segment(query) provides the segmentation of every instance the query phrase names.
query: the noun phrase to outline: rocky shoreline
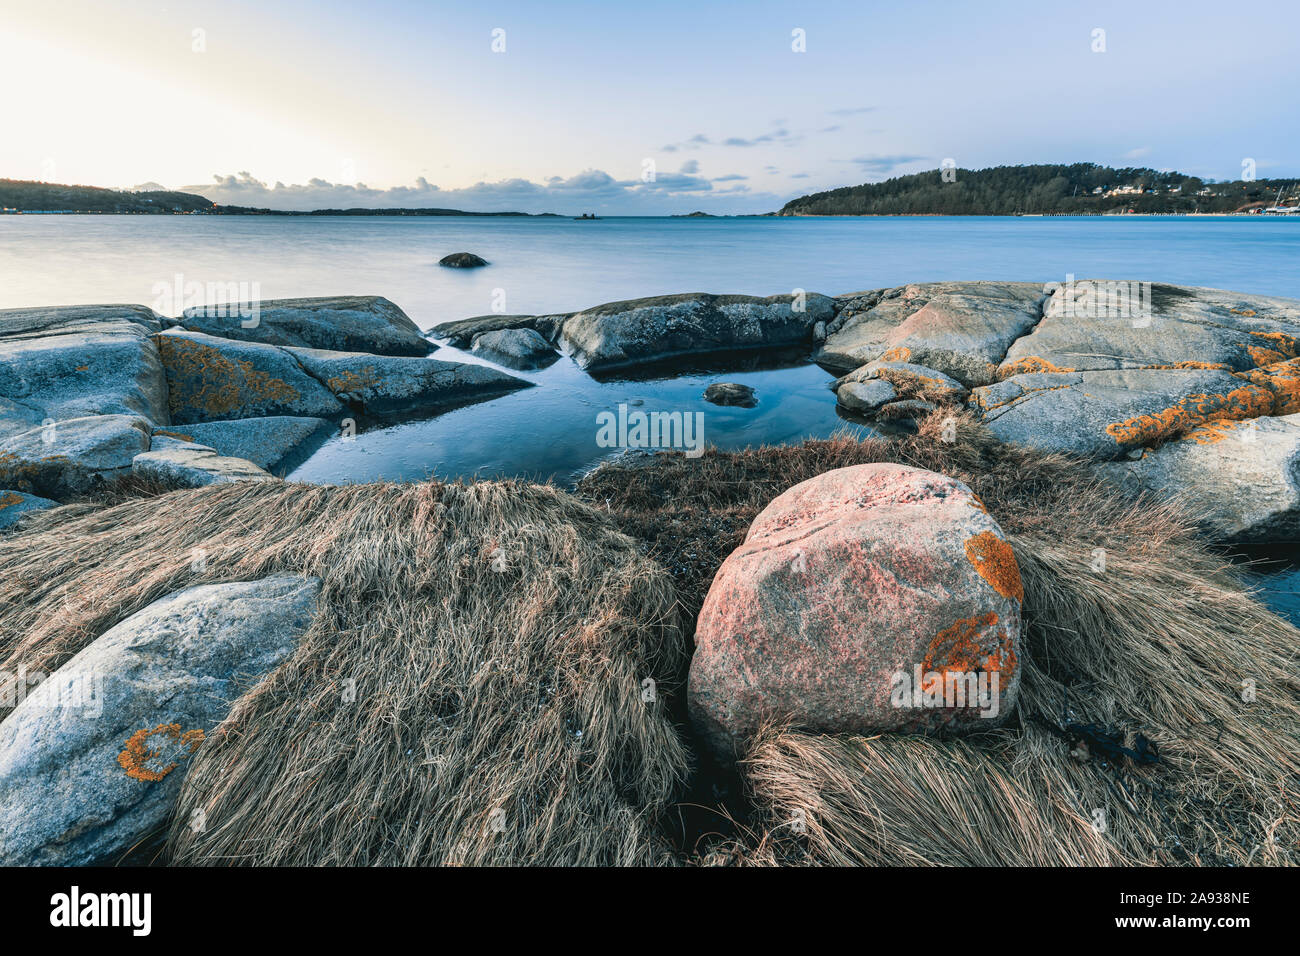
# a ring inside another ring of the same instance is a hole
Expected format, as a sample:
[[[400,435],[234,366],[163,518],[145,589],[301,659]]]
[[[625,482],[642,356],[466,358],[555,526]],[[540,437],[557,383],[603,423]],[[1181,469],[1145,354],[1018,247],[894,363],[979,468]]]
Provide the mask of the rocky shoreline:
[[[830,296],[666,295],[551,316],[488,316],[439,326],[432,334],[508,369],[537,368],[566,356],[593,375],[689,355],[797,347],[841,376],[828,383],[847,416],[882,423],[881,436],[695,455],[641,455],[591,471],[572,492],[523,482],[330,486],[278,481],[271,471],[343,428],[423,414],[533,385],[502,369],[429,357],[435,347],[397,306],[380,296],[266,301],[232,315],[164,317],[138,305],[83,306],[0,311],[0,764],[0,860],[33,864],[111,862],[166,826],[170,862],[688,862],[654,834],[696,761],[746,775],[775,833],[809,802],[790,804],[790,773],[866,815],[893,790],[867,790],[875,765],[906,775],[922,745],[938,776],[1010,779],[1011,765],[1035,767],[1013,816],[1038,824],[960,853],[972,862],[1167,862],[1167,847],[1225,825],[1186,803],[1182,822],[1131,819],[1118,838],[1058,823],[1059,784],[1096,791],[1091,771],[1035,728],[1058,708],[1065,685],[1139,738],[1212,765],[1234,819],[1276,820],[1278,784],[1300,719],[1285,668],[1297,631],[1254,601],[1209,543],[1295,541],[1300,524],[1300,302],[1201,289],[1105,283],[940,282]],[[847,819],[840,838],[781,847],[781,862],[876,859]],[[311,802],[320,821],[361,806],[387,808],[338,839],[296,841]],[[754,404],[746,385],[715,382],[705,400],[746,409]],[[1249,862],[1261,837],[1241,831],[1213,859]],[[1244,679],[1282,688],[1254,710],[1238,708]],[[1191,693],[1203,693],[1204,721],[1174,719]],[[664,699],[682,693],[693,731],[677,724]],[[976,696],[950,700],[933,690],[949,676]],[[754,859],[773,852],[766,838],[735,852]],[[479,743],[497,734],[509,744],[484,753]],[[115,493],[128,476],[153,485]]]
[[[911,421],[941,406],[969,408],[1000,440],[1095,461],[1098,475],[1138,489],[1195,498],[1208,530],[1228,539],[1266,543],[1300,536],[1300,301],[1215,290],[1150,284],[1097,280],[1065,284],[981,281],[924,283],[836,296],[800,292],[785,296],[684,294],[610,303],[570,314],[479,317],[442,324],[430,334],[503,368],[427,359],[434,346],[400,308],[378,295],[249,303],[215,317],[195,308],[172,320],[141,306],[111,304],[0,311],[0,492],[63,501],[129,472],[189,484],[268,478],[273,468],[345,426],[421,414],[531,386],[508,371],[539,369],[565,355],[594,375],[692,355],[796,347],[809,348],[812,360],[844,374],[831,384],[844,411],[868,420]]]

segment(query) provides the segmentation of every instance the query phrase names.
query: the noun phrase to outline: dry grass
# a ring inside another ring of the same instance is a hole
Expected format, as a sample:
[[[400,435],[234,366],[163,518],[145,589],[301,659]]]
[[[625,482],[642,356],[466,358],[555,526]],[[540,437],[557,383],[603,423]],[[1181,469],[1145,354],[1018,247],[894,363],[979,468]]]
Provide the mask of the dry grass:
[[[518,484],[314,486],[275,484],[222,485],[116,504],[70,506],[0,542],[0,668],[53,669],[114,623],[172,590],[204,582],[252,579],[287,569],[322,578],[321,611],[292,658],[237,703],[229,718],[193,758],[164,859],[182,863],[313,864],[657,864],[675,860],[656,823],[688,772],[688,752],[664,712],[664,696],[685,664],[669,578],[591,508],[552,488]],[[643,679],[659,681],[658,703],[642,702]],[[206,812],[206,830],[196,834],[186,825],[197,807]],[[194,548],[206,552],[206,570],[191,569]]]
[[[1154,506],[1098,484],[1076,462],[998,445],[964,416],[945,409],[921,420],[919,434],[890,441],[843,438],[690,459],[666,454],[647,467],[604,467],[580,483],[581,500],[552,488],[522,484],[313,486],[259,483],[170,492],[140,487],[38,515],[0,544],[0,668],[53,669],[117,621],[179,587],[294,570],[323,578],[321,611],[293,657],[243,699],[193,759],[163,860],[185,863],[326,864],[948,864],[1295,863],[1300,834],[1295,789],[1300,773],[1300,632],[1255,602],[1230,566],[1204,548],[1177,505]],[[780,491],[831,468],[874,461],[898,461],[954,475],[974,488],[1014,542],[1026,589],[1023,677],[1018,713],[1003,729],[962,739],[817,737],[774,726],[755,740],[742,766],[745,800],[719,804],[706,775],[685,790],[692,756],[667,707],[679,705],[690,626],[719,563],[738,545],[754,516]],[[1155,740],[1164,760],[1141,768],[1076,757],[1047,724],[1092,721]],[[710,803],[703,823],[682,824],[686,802]],[[643,678],[656,680],[658,701],[650,707],[640,697]],[[207,814],[203,833],[185,826],[196,808]],[[1255,681],[1257,700],[1241,701],[1245,680]],[[202,571],[190,565],[196,548],[207,554]]]
[[[844,438],[730,454],[711,452],[698,461],[663,455],[652,469],[602,469],[587,478],[580,490],[611,508],[624,528],[647,541],[647,551],[675,572],[690,613],[697,613],[717,564],[739,544],[757,511],[784,489],[830,468],[891,460],[953,475],[977,492],[1014,543],[1026,590],[1024,674],[1018,716],[1006,729],[956,741],[889,736],[868,739],[813,737],[776,727],[756,741],[743,767],[758,815],[745,839],[705,853],[708,860],[884,864],[915,863],[1295,863],[1300,833],[1295,794],[1300,772],[1300,685],[1295,664],[1300,632],[1252,599],[1236,571],[1197,540],[1192,519],[1174,503],[1156,505],[1100,484],[1074,461],[999,445],[966,416],[949,409],[929,415],[917,435],[889,441]],[[1071,745],[1044,726],[1094,722],[1157,742],[1164,761],[1141,768],[1070,756]],[[1246,681],[1255,682],[1255,702],[1241,700]],[[791,829],[794,819],[806,819],[802,834]]]

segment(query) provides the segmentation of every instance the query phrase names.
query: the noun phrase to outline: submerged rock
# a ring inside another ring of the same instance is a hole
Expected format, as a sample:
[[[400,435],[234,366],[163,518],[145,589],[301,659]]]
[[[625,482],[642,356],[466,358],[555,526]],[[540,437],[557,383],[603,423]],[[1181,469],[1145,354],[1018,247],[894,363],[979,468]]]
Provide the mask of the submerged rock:
[[[833,299],[810,292],[801,299],[788,295],[763,298],[739,295],[682,294],[609,303],[571,315],[561,324],[560,343],[583,369],[596,370],[646,363],[687,354],[812,344],[812,326],[834,316]]]
[[[292,348],[285,350],[291,353],[306,371],[322,383],[341,401],[367,414],[378,415],[409,413],[442,405],[482,399],[529,386],[529,382],[488,367],[423,358],[390,357],[366,354]]]
[[[149,448],[151,423],[139,416],[125,415],[96,415],[52,423],[0,440],[0,486],[19,489],[56,499],[61,499],[95,490],[109,481],[129,473],[132,459]]]
[[[687,697],[693,721],[720,754],[729,755],[768,718],[789,719],[800,729],[830,733],[969,731],[994,727],[1012,709],[1018,693],[1022,584],[1014,553],[994,520],[965,485],[945,476],[895,464],[868,464],[827,472],[790,489],[771,502],[751,525],[743,545],[729,556],[718,571],[699,615]],[[983,688],[983,698],[963,696],[966,688]]]
[[[428,354],[433,348],[415,323],[394,303],[382,296],[337,296],[329,297],[268,300],[212,309],[200,307],[185,311],[181,324],[186,329],[210,335],[264,344],[374,353],[388,355],[421,356]]]
[[[480,267],[488,265],[487,261],[475,254],[464,252],[458,252],[446,256],[439,260],[439,266],[458,268],[469,268]]]
[[[757,401],[753,387],[738,383],[716,383],[708,385],[703,396],[706,401],[721,406],[736,406],[750,408],[757,406]]]
[[[178,425],[253,417],[282,416],[333,417],[344,408],[324,385],[305,371],[289,350],[276,346],[232,340],[196,332],[173,329],[156,336],[166,375],[171,421]]]
[[[198,586],[166,596],[111,628],[35,688],[0,724],[0,857],[4,865],[81,865],[113,862],[168,819],[186,773],[188,761],[227,714],[234,701],[291,653],[312,619],[320,586],[318,579],[283,575],[256,581]]]
[[[1196,428],[1184,437],[1148,451],[1135,460],[1097,465],[1099,474],[1130,489],[1161,495],[1177,495],[1193,510],[1206,530],[1217,538],[1250,543],[1300,539],[1300,413],[1287,416],[1236,421],[1210,421]]]
[[[488,359],[515,369],[524,370],[536,369],[549,364],[558,358],[558,354],[552,345],[535,330],[528,328],[517,328],[484,332],[473,338],[472,351]]]
[[[58,502],[48,499],[20,492],[9,490],[0,490],[0,531],[6,530],[17,524],[23,515],[57,506]]]
[[[219,455],[213,448],[193,443],[176,442],[168,447],[155,448],[135,456],[132,463],[132,474],[179,486],[196,487],[235,481],[272,481],[274,477],[247,459]]]

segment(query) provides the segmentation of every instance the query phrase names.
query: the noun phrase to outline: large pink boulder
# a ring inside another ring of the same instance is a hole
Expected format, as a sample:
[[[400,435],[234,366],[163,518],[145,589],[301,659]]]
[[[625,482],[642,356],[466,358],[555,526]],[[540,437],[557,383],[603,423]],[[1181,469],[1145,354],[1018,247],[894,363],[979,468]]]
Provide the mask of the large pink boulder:
[[[727,558],[716,575],[699,616],[687,695],[693,720],[719,754],[726,757],[767,718],[788,719],[801,729],[817,732],[921,732],[986,730],[1004,718],[1013,707],[1019,683],[1022,583],[1012,549],[978,498],[963,483],[936,473],[894,464],[869,464],[831,471],[791,488],[770,503],[751,525],[744,544]]]

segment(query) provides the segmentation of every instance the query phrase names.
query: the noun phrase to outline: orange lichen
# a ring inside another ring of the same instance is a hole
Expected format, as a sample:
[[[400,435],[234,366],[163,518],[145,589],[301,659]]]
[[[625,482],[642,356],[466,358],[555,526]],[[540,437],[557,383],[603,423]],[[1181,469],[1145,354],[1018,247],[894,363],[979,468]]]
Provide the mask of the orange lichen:
[[[1152,365],[1142,366],[1143,369],[1152,370],[1164,370],[1187,369],[1232,371],[1231,366],[1224,363],[1213,363],[1201,361],[1192,361],[1188,360],[1166,365]]]
[[[13,492],[6,492],[0,495],[0,510],[3,510],[14,505],[21,503],[23,500],[22,496]]]
[[[890,361],[905,362],[909,360],[911,355],[910,347],[892,347],[884,352],[880,358],[884,361]]]
[[[84,365],[76,367],[75,371],[81,372],[89,370],[89,365]]]
[[[214,347],[175,336],[155,336],[168,375],[170,411],[176,415],[188,409],[197,409],[209,415],[226,415],[251,403],[291,402],[299,398],[301,393],[286,382],[254,367],[250,361],[229,358]]]
[[[1237,423],[1233,421],[1216,420],[1197,426],[1181,440],[1193,442],[1200,445],[1216,444],[1224,439],[1235,428]]]
[[[1269,390],[1273,395],[1272,415],[1285,415],[1300,412],[1300,359],[1291,359],[1262,369],[1252,369],[1238,376]]]
[[[986,505],[978,495],[972,495],[970,506],[981,512],[987,514],[988,510]]]
[[[965,544],[966,555],[978,572],[1002,596],[1023,602],[1024,597],[1023,584],[1013,549],[1003,538],[990,530],[971,537]]]
[[[1270,342],[1274,350],[1284,353],[1284,358],[1291,358],[1300,357],[1300,339],[1283,332],[1260,332],[1256,331],[1249,334]]]
[[[155,429],[152,434],[155,436],[163,436],[187,442],[193,442],[196,440],[191,436],[186,434],[163,429]]]
[[[1193,394],[1181,400],[1175,405],[1155,413],[1138,416],[1106,426],[1105,432],[1122,445],[1138,445],[1150,447],[1183,435],[1208,421],[1223,420],[1238,420],[1272,414],[1274,402],[1273,394],[1268,389],[1252,383],[1222,394]]]
[[[962,676],[981,673],[998,673],[1000,677],[1009,680],[1017,671],[1018,661],[1010,634],[1004,628],[995,632],[992,642],[981,638],[982,633],[996,627],[999,621],[997,613],[989,612],[981,617],[960,619],[951,626],[940,631],[931,641],[921,665],[922,671],[926,676],[921,688],[927,694],[936,692],[945,685],[949,674]]]
[[[159,724],[153,729],[143,728],[137,731],[126,741],[125,748],[116,759],[129,777],[146,782],[158,782],[165,778],[178,764],[174,761],[160,768],[149,767],[149,762],[161,757],[163,747],[151,747],[146,742],[151,736],[162,735],[164,745],[170,744],[181,759],[194,753],[203,742],[205,735],[201,729],[194,729],[182,733],[180,723]]]
[[[340,375],[329,378],[326,382],[327,387],[336,395],[347,393],[354,393],[373,388],[378,384],[378,377],[373,366],[365,366],[360,373],[349,370],[344,372]]]
[[[1230,309],[1229,311],[1235,314],[1250,317],[1252,317],[1256,315],[1255,311],[1248,309],[1241,310],[1237,309]]]
[[[1066,373],[1076,371],[1072,367],[1058,367],[1049,361],[1037,356],[1026,356],[1000,368],[997,375],[1000,380],[1016,375],[1026,373]]]

